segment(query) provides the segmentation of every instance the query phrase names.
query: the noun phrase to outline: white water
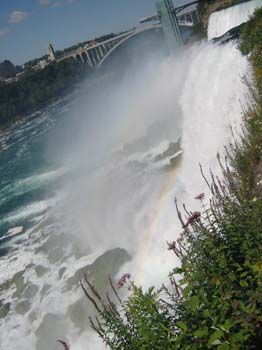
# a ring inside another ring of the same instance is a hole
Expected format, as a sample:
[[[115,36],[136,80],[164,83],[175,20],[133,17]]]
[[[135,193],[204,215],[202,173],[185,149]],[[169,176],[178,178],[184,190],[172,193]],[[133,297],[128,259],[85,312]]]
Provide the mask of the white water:
[[[247,61],[236,48],[236,43],[231,43],[221,46],[210,43],[198,43],[176,58],[164,60],[152,68],[145,69],[134,82],[126,81],[120,88],[116,86],[108,107],[112,116],[109,121],[108,138],[113,149],[144,134],[151,123],[166,120],[170,125],[169,129],[161,139],[150,145],[146,151],[134,152],[128,157],[103,165],[75,181],[66,217],[70,218],[74,217],[81,228],[79,238],[73,230],[72,238],[91,248],[93,253],[78,259],[66,251],[64,260],[52,264],[44,253],[34,253],[40,245],[39,237],[50,231],[50,225],[43,226],[33,235],[34,239],[21,246],[9,256],[1,259],[2,283],[30,264],[43,266],[49,270],[43,277],[39,277],[33,269],[25,272],[24,279],[38,286],[40,291],[46,283],[51,286],[46,296],[42,299],[39,292],[32,299],[32,308],[23,316],[16,314],[15,306],[18,301],[12,297],[13,290],[8,290],[4,300],[13,302],[11,312],[5,319],[1,320],[0,349],[21,350],[35,350],[37,338],[35,332],[48,312],[64,316],[63,331],[59,330],[60,324],[51,329],[49,335],[41,334],[47,341],[52,339],[53,349],[60,349],[54,340],[62,337],[67,338],[72,345],[71,350],[97,350],[105,348],[98,342],[96,335],[79,331],[65,314],[69,306],[82,296],[81,290],[65,290],[66,280],[72,276],[77,269],[93,263],[104,251],[117,246],[125,248],[132,256],[132,261],[124,266],[119,273],[130,271],[134,280],[146,287],[152,284],[158,285],[167,280],[168,272],[177,263],[173,254],[167,250],[165,240],[171,241],[177,239],[180,229],[176,218],[173,198],[177,196],[180,203],[185,202],[191,210],[201,209],[194,197],[201,192],[207,192],[199,171],[198,165],[200,161],[207,172],[210,166],[218,174],[216,152],[223,152],[223,146],[231,140],[230,125],[238,127],[241,122],[241,103],[245,101],[246,87],[241,79],[248,71]],[[175,141],[178,135],[178,129],[182,129],[182,139],[183,157],[181,166],[176,170],[162,174],[158,172],[153,158],[167,150],[169,141]],[[129,168],[128,163],[137,160],[144,168]],[[51,229],[59,230],[68,224],[66,220],[61,222],[58,217],[57,227]],[[63,278],[57,278],[62,267],[67,268]],[[87,150],[83,148],[83,157],[88,157]],[[48,341],[45,350],[51,350]],[[36,315],[31,322],[32,313]],[[104,138],[97,132],[98,137]]]
[[[208,29],[208,40],[210,40],[221,36],[231,29],[245,22],[247,22],[255,10],[257,8],[262,6],[262,0],[251,0],[251,1],[243,3],[239,5],[223,10],[215,12],[210,16],[209,24]]]

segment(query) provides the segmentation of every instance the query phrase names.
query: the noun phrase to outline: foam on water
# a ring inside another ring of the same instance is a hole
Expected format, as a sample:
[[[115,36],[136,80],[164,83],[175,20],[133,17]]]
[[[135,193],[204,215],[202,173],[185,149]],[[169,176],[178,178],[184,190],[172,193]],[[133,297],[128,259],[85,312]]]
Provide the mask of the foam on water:
[[[0,220],[0,226],[7,223],[13,223],[21,221],[19,220],[24,220],[30,218],[32,218],[41,213],[45,211],[51,207],[55,205],[55,204],[58,200],[58,198],[53,198],[53,199],[36,202],[26,206],[22,209],[19,209],[13,213],[12,213],[4,218],[4,219]]]
[[[60,169],[56,170],[49,171],[44,173],[31,176],[24,179],[18,180],[14,183],[4,186],[0,191],[0,205],[3,205],[5,201],[10,200],[11,197],[16,196],[20,196],[30,191],[37,189],[41,187],[57,180],[65,174],[66,170],[64,169]]]

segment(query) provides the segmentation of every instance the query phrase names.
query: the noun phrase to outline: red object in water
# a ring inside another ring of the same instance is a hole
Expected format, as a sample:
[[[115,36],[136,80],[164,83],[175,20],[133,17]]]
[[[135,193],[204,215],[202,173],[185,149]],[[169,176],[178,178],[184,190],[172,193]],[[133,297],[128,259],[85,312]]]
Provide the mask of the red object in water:
[[[205,194],[204,193],[200,193],[199,195],[194,198],[198,200],[203,200],[205,196]]]
[[[118,280],[117,285],[118,289],[122,288],[127,281],[129,279],[130,279],[131,276],[130,273],[126,273]]]
[[[70,348],[68,344],[64,341],[60,340],[58,340],[56,341],[63,345],[64,349],[65,350],[70,350]]]

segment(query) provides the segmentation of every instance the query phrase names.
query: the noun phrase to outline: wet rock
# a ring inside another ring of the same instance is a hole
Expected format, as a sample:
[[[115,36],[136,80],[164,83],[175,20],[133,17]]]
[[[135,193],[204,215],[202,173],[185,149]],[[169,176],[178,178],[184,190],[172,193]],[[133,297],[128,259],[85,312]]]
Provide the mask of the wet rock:
[[[36,331],[36,335],[38,339],[36,345],[36,350],[44,350],[48,349],[57,350],[61,350],[61,345],[57,344],[57,339],[65,339],[67,332],[67,327],[66,322],[63,316],[48,313],[44,318],[41,324]]]
[[[61,279],[63,275],[66,270],[66,268],[64,267],[60,269],[58,275],[59,273],[59,279]]]
[[[25,270],[19,272],[14,275],[11,281],[11,283],[14,283],[16,288],[16,292],[13,295],[14,298],[20,298],[20,297],[23,293],[26,287],[26,284],[24,282],[24,274]]]
[[[182,158],[182,153],[180,154],[179,155],[175,157],[170,159],[170,163],[172,167],[177,167],[179,164]]]
[[[165,159],[174,155],[178,152],[181,151],[181,147],[180,145],[181,141],[180,139],[176,142],[171,142],[166,150],[162,153],[157,155],[154,160],[157,161],[159,161]]]
[[[44,284],[44,285],[40,292],[41,300],[42,300],[44,296],[45,296],[47,292],[51,287],[52,286],[48,284]]]
[[[32,323],[37,319],[37,315],[35,311],[32,311],[28,316],[29,321]]]
[[[49,270],[43,266],[39,265],[35,267],[35,271],[38,277],[41,277]]]
[[[24,298],[29,299],[33,298],[37,293],[39,288],[35,285],[31,283],[28,283],[24,292],[23,295]]]
[[[130,260],[130,257],[125,249],[116,248],[106,252],[99,257],[93,264],[86,266],[76,271],[73,277],[72,277],[67,280],[66,289],[67,290],[78,286],[80,278],[82,278],[85,273],[88,273],[90,280],[94,279],[103,285],[108,279],[108,275],[112,276],[116,274],[124,263]]]
[[[86,328],[89,323],[90,310],[90,306],[88,301],[86,297],[84,297],[79,300],[73,304],[69,306],[67,311],[67,315],[71,320],[74,324],[77,327],[82,330],[82,329],[86,329]]]
[[[62,260],[65,254],[64,255],[64,250],[58,247],[54,249],[49,253],[48,258],[48,259],[52,264],[57,262],[61,260]]]
[[[7,315],[9,313],[11,304],[9,303],[7,303],[0,306],[0,319],[5,318]]]
[[[29,311],[30,307],[30,302],[28,300],[24,300],[20,302],[16,305],[15,309],[17,313],[23,315]]]
[[[100,256],[93,264],[81,269],[77,271],[74,277],[67,281],[73,285],[79,285],[79,280],[86,271],[87,273],[87,277],[90,282],[94,284],[96,289],[101,296],[105,301],[106,297],[106,292],[112,291],[109,283],[108,276],[109,275],[113,278],[117,273],[122,265],[130,259],[128,254],[124,249],[117,248],[109,251]],[[82,297],[74,303],[69,306],[66,314],[71,320],[74,324],[76,328],[77,327],[82,331],[89,323],[89,316],[94,316],[96,312],[93,306],[87,298],[85,297],[83,291],[82,293],[83,297]],[[114,302],[114,297],[112,294],[112,299]]]
[[[47,255],[52,251],[57,248],[60,248],[61,250],[65,247],[67,246],[69,239],[66,235],[61,234],[59,235],[52,235],[39,247],[35,249],[35,253],[37,254],[40,252],[42,252],[46,254]]]

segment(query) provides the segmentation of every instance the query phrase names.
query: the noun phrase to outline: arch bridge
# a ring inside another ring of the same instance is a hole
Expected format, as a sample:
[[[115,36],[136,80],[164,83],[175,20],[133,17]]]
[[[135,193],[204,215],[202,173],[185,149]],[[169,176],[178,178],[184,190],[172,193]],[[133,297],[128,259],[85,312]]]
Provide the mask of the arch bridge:
[[[70,59],[78,60],[89,65],[93,69],[99,68],[111,54],[114,50],[127,41],[131,38],[144,32],[152,29],[161,28],[161,24],[157,15],[153,15],[155,16],[151,16],[149,20],[153,20],[157,21],[157,22],[141,28],[137,28],[133,30],[129,31],[105,41],[97,43],[97,42],[89,44],[78,48],[78,49],[68,53],[58,60],[59,61]],[[194,9],[189,11],[183,11],[177,16],[179,26],[187,26],[191,27],[195,25],[198,21],[198,16],[197,11],[198,10]],[[144,22],[149,21],[146,19],[140,22]]]

